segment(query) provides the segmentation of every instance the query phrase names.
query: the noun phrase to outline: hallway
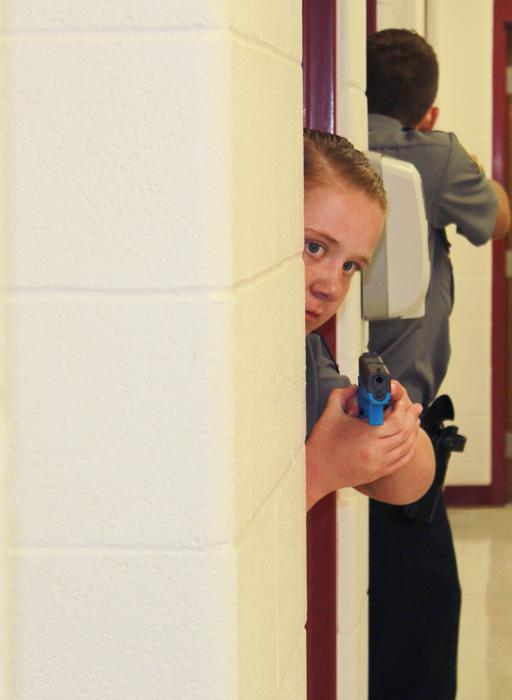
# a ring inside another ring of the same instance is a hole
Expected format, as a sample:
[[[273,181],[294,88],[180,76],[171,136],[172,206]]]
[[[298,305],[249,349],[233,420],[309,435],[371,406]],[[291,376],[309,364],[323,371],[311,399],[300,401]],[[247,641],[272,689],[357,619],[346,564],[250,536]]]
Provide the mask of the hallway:
[[[503,508],[450,509],[449,514],[454,536],[463,596],[459,661],[459,685],[458,700],[508,700],[512,695],[512,503]]]

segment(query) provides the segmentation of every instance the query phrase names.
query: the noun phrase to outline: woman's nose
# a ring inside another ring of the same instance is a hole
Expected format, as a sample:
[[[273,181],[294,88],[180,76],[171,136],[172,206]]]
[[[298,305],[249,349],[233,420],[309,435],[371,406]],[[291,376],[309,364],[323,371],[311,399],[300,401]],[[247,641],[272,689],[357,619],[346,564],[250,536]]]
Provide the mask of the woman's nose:
[[[330,271],[318,276],[313,282],[311,286],[311,290],[314,295],[330,301],[335,301],[342,295],[343,287],[340,272],[339,271]]]

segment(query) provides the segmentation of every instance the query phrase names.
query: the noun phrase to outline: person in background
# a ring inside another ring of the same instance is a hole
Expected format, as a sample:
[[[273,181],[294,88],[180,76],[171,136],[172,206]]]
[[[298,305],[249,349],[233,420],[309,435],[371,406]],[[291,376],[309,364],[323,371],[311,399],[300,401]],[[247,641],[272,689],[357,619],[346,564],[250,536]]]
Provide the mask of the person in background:
[[[370,323],[370,350],[378,352],[394,376],[403,384],[412,400],[422,404],[424,425],[433,412],[431,405],[446,374],[450,355],[449,318],[453,303],[453,277],[445,226],[455,223],[458,233],[476,246],[504,236],[510,225],[510,208],[507,195],[500,185],[486,176],[478,161],[463,148],[454,134],[433,130],[439,111],[434,105],[438,84],[438,63],[432,47],[416,32],[399,29],[389,29],[370,35],[367,46],[367,92],[369,115],[369,149],[413,163],[421,175],[428,223],[431,274],[424,318],[378,321]],[[429,521],[409,518],[403,508],[370,501],[370,700],[452,700],[456,694],[457,645],[461,596],[452,537],[444,502],[441,495]]]
[[[306,129],[304,139],[304,173],[305,183],[304,216],[305,241],[303,256],[305,267],[305,293],[307,417],[306,463],[307,505],[308,510],[326,494],[348,485],[373,498],[396,504],[410,503],[421,496],[432,483],[434,464],[433,452],[429,438],[419,426],[420,405],[411,402],[404,387],[393,380],[391,402],[381,426],[372,426],[360,418],[355,398],[358,389],[341,375],[320,336],[314,332],[338,310],[348,290],[352,276],[368,264],[383,229],[386,209],[386,197],[381,180],[363,154],[342,137]]]

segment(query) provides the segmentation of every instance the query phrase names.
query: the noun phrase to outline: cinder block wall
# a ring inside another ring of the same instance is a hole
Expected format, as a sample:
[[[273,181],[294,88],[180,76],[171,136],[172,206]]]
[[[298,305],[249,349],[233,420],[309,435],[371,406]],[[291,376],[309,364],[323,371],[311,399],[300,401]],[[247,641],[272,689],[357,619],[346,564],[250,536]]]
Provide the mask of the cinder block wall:
[[[377,29],[392,28],[400,28],[413,29],[423,35],[425,34],[425,10],[429,0],[377,0]]]
[[[10,676],[4,696],[28,700],[179,698],[213,700],[305,697],[305,530],[303,461],[304,401],[301,138],[300,4],[219,0],[110,2],[38,4],[8,0],[5,5],[5,34],[3,246],[5,257],[3,307],[6,319],[7,350],[5,363],[10,517]]]
[[[449,372],[441,390],[453,396],[456,413],[456,422],[468,439],[465,453],[452,455],[448,475],[448,484],[489,484],[491,479],[491,332],[492,245],[475,248],[453,230],[449,234],[455,281],[455,303],[451,321],[452,353]],[[493,45],[493,0],[470,0],[462,5],[455,0],[430,0],[427,22],[429,39],[437,51],[441,68],[438,102],[441,110],[438,128],[455,131],[469,152],[475,154],[484,166],[488,174],[492,176],[492,67]],[[460,41],[454,42],[455,32],[460,36]]]
[[[428,0],[425,5],[416,1],[409,3],[402,0],[378,0],[378,29],[392,26],[418,30],[434,46],[440,63],[440,84],[436,104],[441,108],[437,128],[456,133],[464,146],[482,162],[487,172],[491,176],[492,124],[492,52],[493,0],[472,0],[462,3],[457,0]],[[452,455],[447,481],[451,484],[490,484],[491,470],[491,276],[492,249],[490,244],[476,248],[448,228],[455,280],[455,302],[451,322],[452,355],[448,375],[440,390],[453,398],[456,411],[456,422],[468,439],[465,453]]]
[[[337,505],[338,551],[338,631],[337,648],[338,662],[338,694],[344,700],[366,700],[368,694],[368,499],[353,489],[344,489],[338,492]],[[338,31],[337,76],[337,131],[351,140],[357,148],[366,149],[368,142],[366,87],[366,4],[351,0],[340,4],[337,15]],[[337,336],[338,362],[343,373],[348,375],[353,382],[357,381],[359,355],[366,349],[366,324],[361,319],[361,301],[359,280],[354,280],[337,319]]]
[[[243,700],[269,698],[292,700],[306,698],[305,648],[306,588],[304,444],[304,315],[302,142],[301,2],[291,0],[282,3],[238,0],[233,6],[231,45],[233,59],[232,154],[234,317],[235,484],[236,502],[233,536],[236,554],[238,583],[239,696]]]

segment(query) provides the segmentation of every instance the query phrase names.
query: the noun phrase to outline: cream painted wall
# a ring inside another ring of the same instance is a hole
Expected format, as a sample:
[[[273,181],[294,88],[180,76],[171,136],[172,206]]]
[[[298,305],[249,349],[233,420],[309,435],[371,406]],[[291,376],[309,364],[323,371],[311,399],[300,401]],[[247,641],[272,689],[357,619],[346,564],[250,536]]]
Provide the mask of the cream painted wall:
[[[490,244],[477,248],[472,246],[452,230],[449,234],[455,277],[455,304],[451,320],[452,338],[452,355],[449,372],[441,389],[452,396],[456,410],[456,422],[469,440],[463,455],[454,454],[451,459],[447,482],[453,484],[486,484],[490,482],[491,470],[491,276],[492,250]],[[437,52],[441,68],[438,101],[441,111],[439,128],[454,131],[468,150],[479,158],[487,172],[491,174],[492,128],[492,50],[493,0],[470,0],[462,5],[456,0],[429,0],[427,24],[429,38]],[[463,26],[463,41],[453,42],[453,36],[461,32]]]
[[[338,585],[337,602],[338,624],[337,654],[338,658],[338,700],[366,700],[368,693],[368,608],[367,602],[368,580],[368,499],[352,489],[342,489],[337,495]],[[366,90],[366,5],[355,0],[338,2],[337,9],[337,83],[336,90],[337,118],[336,131],[353,142],[356,147],[366,150],[368,141]],[[338,363],[342,371],[356,381],[358,370],[358,357],[365,348],[365,325],[361,318],[360,281],[355,278],[337,319],[337,341]]]
[[[425,7],[420,3],[404,3],[400,0],[380,0],[379,4],[378,28],[390,26],[412,28],[425,35],[436,51],[440,65],[440,85],[436,103],[441,110],[438,128],[455,132],[468,150],[476,155],[491,174],[490,162],[492,139],[492,30],[493,0],[472,0],[462,3],[458,0],[427,0]],[[475,248],[453,231],[449,231],[455,275],[455,304],[451,321],[452,354],[448,375],[440,390],[452,396],[456,411],[456,423],[468,438],[465,453],[452,455],[448,477],[449,484],[486,484],[490,482],[491,374],[490,362],[491,318],[491,245]],[[454,42],[455,35],[461,39]]]
[[[425,30],[425,4],[430,0],[377,0],[377,29],[392,28],[400,28],[413,29],[424,36]]]
[[[8,176],[3,198],[3,238],[7,264],[2,304],[7,320],[7,407],[11,429],[6,470],[9,478],[11,624],[9,697],[25,700],[165,698],[244,700],[305,698],[305,584],[304,393],[301,142],[301,11],[296,0],[279,3],[241,0],[156,1],[71,3],[55,0],[44,4],[5,2],[4,171]]]

